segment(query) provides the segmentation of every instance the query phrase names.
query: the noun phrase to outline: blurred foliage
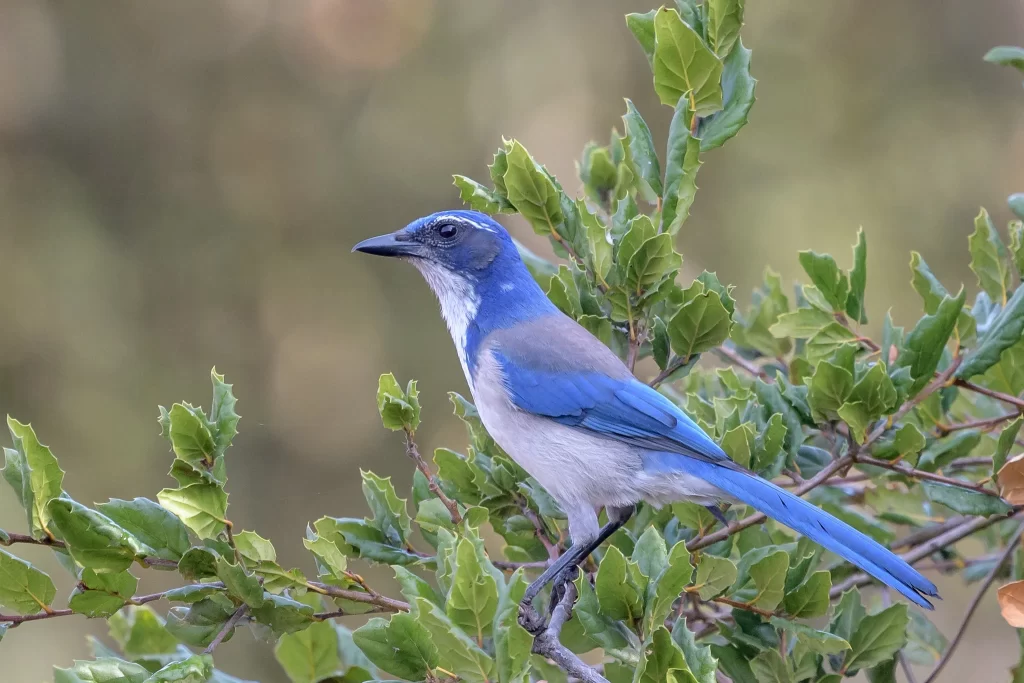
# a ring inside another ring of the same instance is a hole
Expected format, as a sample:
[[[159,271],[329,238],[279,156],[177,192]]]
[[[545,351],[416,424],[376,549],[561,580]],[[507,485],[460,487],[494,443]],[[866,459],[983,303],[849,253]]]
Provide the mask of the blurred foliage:
[[[512,130],[566,182],[576,149],[622,114],[613,94],[629,94],[632,110],[645,112],[653,139],[663,141],[673,118],[649,85],[649,62],[621,26],[621,4],[590,2],[587,12],[541,3],[350,2],[113,4],[92,8],[8,0],[0,4],[0,209],[4,330],[0,337],[0,377],[10,412],[43,424],[85,500],[156,490],[163,472],[145,416],[162,395],[193,393],[195,365],[230,358],[232,375],[243,379],[253,421],[238,443],[254,466],[235,469],[234,508],[275,536],[294,528],[294,520],[322,514],[328,490],[332,511],[355,513],[356,466],[380,453],[367,394],[385,357],[428,368],[422,379],[436,387],[456,376],[456,363],[431,363],[448,344],[424,293],[388,297],[411,281],[381,281],[345,254],[357,234],[380,231],[452,199],[439,168],[475,167],[500,133]],[[993,3],[981,14],[954,2],[844,7],[787,2],[749,7],[744,39],[757,49],[758,103],[752,125],[700,170],[701,201],[687,207],[683,277],[693,279],[708,262],[745,293],[769,261],[789,280],[797,274],[793,243],[835,251],[862,221],[869,233],[872,274],[865,310],[892,308],[894,321],[915,321],[920,302],[905,285],[905,252],[920,247],[937,276],[916,275],[914,284],[972,280],[960,247],[982,200],[1000,229],[1009,216],[1001,198],[1020,187],[1019,91],[1004,87],[1009,74],[974,62],[991,44],[1018,39],[1021,16],[1017,3]],[[18,629],[13,669],[40,677],[40,630]],[[992,448],[988,435],[969,433],[931,450],[934,458],[955,457],[957,449]],[[226,651],[248,672],[264,672],[259,646]],[[639,366],[653,373],[653,360],[688,341],[665,334]],[[12,528],[23,515],[13,496],[0,496],[0,526]],[[425,425],[420,438],[449,440],[452,422],[436,419]],[[99,509],[144,544],[140,531],[104,504]],[[919,434],[900,430],[892,448],[914,450]],[[796,453],[810,473],[823,456],[811,446]],[[289,562],[310,563],[296,542],[280,547]],[[925,284],[928,314],[948,294]],[[756,344],[775,346],[774,336],[754,326]],[[880,338],[883,316],[876,313],[865,329]],[[76,631],[57,625],[72,653]],[[424,343],[408,344],[412,327],[422,327]],[[524,240],[536,253],[548,254],[542,239]],[[593,320],[598,335],[623,336]],[[710,148],[705,120],[696,134]],[[83,576],[83,596],[98,584]],[[1015,380],[985,375],[1005,388]],[[44,499],[36,516],[50,515]]]

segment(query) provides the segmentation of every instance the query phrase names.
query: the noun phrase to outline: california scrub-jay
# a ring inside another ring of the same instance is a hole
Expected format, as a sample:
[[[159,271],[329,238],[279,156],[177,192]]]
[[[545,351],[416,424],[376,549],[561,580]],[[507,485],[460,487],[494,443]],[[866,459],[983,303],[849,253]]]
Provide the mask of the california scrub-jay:
[[[744,502],[856,565],[922,607],[932,608],[925,596],[937,596],[936,586],[902,559],[842,521],[734,463],[723,450],[672,402],[636,378],[610,349],[554,306],[527,270],[506,230],[486,215],[471,211],[445,211],[421,218],[399,231],[360,242],[353,251],[405,259],[420,271],[437,297],[482,421],[492,438],[548,491],[567,515],[572,546],[525,591],[522,614],[532,613],[532,600],[547,583],[554,581],[556,589],[574,577],[577,565],[630,518],[640,500],[659,505],[683,500],[711,506],[722,500]],[[604,506],[609,522],[600,528],[597,511]]]

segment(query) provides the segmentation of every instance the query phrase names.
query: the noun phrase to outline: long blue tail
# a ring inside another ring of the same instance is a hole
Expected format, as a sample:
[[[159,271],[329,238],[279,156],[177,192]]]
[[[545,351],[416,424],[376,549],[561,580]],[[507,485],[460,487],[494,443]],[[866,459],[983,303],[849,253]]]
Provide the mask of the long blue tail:
[[[807,537],[865,571],[922,607],[933,609],[932,605],[924,596],[938,597],[936,586],[902,559],[859,531],[797,496],[752,473],[675,453],[659,452],[647,454],[647,470],[683,472],[704,480],[726,493]]]

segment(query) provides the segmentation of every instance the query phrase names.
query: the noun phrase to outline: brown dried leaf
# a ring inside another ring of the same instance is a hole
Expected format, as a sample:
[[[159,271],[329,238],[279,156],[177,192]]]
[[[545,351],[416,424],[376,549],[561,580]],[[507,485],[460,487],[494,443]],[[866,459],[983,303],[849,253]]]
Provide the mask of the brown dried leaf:
[[[997,473],[997,478],[1001,496],[1012,505],[1019,505],[1024,504],[1024,453],[1006,462]]]
[[[1002,586],[998,589],[997,597],[1003,617],[1010,626],[1017,628],[1024,628],[1024,580],[1009,583]]]

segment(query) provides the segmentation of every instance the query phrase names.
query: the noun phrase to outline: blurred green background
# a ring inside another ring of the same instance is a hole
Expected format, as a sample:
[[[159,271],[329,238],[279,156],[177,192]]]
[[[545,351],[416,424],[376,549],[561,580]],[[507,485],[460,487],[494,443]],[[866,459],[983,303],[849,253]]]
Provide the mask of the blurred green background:
[[[234,381],[244,421],[229,457],[232,520],[273,539],[284,562],[313,571],[300,540],[306,522],[321,515],[364,515],[357,468],[371,468],[407,487],[413,473],[398,436],[381,430],[374,403],[375,378],[384,371],[420,379],[425,406],[421,448],[464,444],[462,427],[450,413],[444,392],[466,386],[432,297],[413,269],[348,253],[357,239],[401,227],[422,214],[459,205],[451,173],[486,179],[486,165],[503,136],[518,138],[572,190],[575,159],[588,139],[606,140],[631,97],[662,142],[672,113],[654,96],[648,64],[623,22],[625,12],[651,9],[650,0],[567,2],[476,0],[161,0],[96,2],[0,0],[0,411],[31,422],[68,472],[64,487],[80,501],[150,495],[170,483],[168,446],[158,435],[156,406],[182,400],[208,404],[211,365]],[[790,280],[798,276],[797,249],[831,250],[845,267],[857,228],[864,225],[869,241],[868,309],[876,324],[890,306],[898,323],[913,323],[922,308],[909,283],[909,250],[918,249],[949,288],[978,289],[967,266],[966,238],[981,204],[1005,227],[1007,194],[1024,189],[1024,95],[1017,74],[980,61],[989,46],[1024,42],[1024,6],[1017,0],[750,1],[744,35],[759,83],[750,125],[726,147],[706,154],[694,211],[679,237],[687,276],[712,269],[746,301],[767,263]],[[103,633],[102,624],[75,617],[17,628],[1,644],[5,681],[49,681],[49,667],[87,654],[84,633]],[[1016,655],[1016,636],[1000,619],[992,592],[942,680],[1003,680]],[[242,633],[217,652],[222,669],[266,683],[285,681],[268,648]],[[971,592],[946,579],[937,622],[951,636]],[[0,527],[24,532],[23,515],[6,486],[0,494]],[[50,570],[69,593],[71,580],[41,548],[17,547],[18,553]],[[505,224],[540,253],[551,252],[518,218]],[[139,590],[155,590],[173,577],[147,572]]]

